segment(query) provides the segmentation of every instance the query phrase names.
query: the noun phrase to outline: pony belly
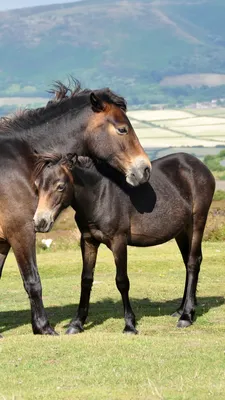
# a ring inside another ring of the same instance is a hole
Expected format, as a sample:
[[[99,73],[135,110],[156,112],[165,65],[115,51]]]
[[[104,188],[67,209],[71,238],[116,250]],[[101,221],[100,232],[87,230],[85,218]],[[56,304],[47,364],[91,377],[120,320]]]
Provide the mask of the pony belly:
[[[135,246],[144,247],[148,246],[152,246],[164,243],[178,236],[180,232],[184,231],[188,226],[190,222],[189,213],[187,212],[184,216],[184,218],[171,218],[170,220],[166,219],[160,222],[158,218],[151,221],[146,221],[138,224],[136,223],[131,225],[131,229],[130,236],[128,241],[130,245]]]
[[[158,245],[164,243],[168,241],[173,238],[164,236],[155,236],[151,235],[139,234],[131,233],[130,237],[128,239],[128,246],[145,247]]]

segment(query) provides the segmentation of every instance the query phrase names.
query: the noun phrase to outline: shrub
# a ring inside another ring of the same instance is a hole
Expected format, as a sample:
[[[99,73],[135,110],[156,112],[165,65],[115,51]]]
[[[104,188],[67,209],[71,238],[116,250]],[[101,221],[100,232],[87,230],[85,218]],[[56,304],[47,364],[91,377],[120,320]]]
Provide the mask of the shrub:
[[[220,200],[225,200],[225,191],[223,190],[217,190],[214,194],[213,200],[219,201]]]

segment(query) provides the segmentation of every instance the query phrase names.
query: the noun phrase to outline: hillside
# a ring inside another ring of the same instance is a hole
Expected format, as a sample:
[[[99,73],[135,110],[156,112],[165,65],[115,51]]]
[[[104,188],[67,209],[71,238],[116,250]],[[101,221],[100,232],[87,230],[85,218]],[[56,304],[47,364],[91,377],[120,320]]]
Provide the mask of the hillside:
[[[84,0],[79,2],[22,9],[0,13],[0,95],[5,96],[26,95],[42,96],[44,91],[53,79],[63,79],[70,73],[81,80],[84,86],[95,87],[109,86],[127,96],[130,104],[145,104],[189,99],[207,100],[213,97],[221,97],[225,91],[224,86],[211,87],[208,91],[201,88],[193,89],[189,86],[175,90],[158,84],[166,77],[184,74],[222,74],[225,70],[225,26],[224,22],[225,8],[225,0],[148,0]]]

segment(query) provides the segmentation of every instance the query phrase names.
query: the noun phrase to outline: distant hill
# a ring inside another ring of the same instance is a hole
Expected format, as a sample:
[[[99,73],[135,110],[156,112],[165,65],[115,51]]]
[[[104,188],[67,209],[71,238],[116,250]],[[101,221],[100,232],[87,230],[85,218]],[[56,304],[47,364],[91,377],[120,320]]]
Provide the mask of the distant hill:
[[[131,104],[147,105],[151,103],[178,102],[185,102],[225,96],[225,86],[215,86],[209,89],[205,85],[193,90],[191,85],[176,88],[160,85],[161,80],[169,76],[192,74],[225,74],[225,0],[219,0],[94,0],[85,0],[78,2],[22,9],[0,13],[0,96],[42,96],[48,85],[55,79],[63,79],[70,73],[82,81],[83,85],[89,87],[102,87],[107,85],[125,95]]]

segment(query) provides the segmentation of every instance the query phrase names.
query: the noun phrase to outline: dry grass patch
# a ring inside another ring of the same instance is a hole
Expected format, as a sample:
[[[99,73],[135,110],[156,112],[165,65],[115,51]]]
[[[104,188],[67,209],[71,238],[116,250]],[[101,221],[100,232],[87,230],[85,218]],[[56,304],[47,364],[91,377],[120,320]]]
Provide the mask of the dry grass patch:
[[[199,108],[189,109],[185,109],[186,111],[191,113],[197,116],[199,115],[200,116],[204,115],[205,116],[212,116],[225,117],[225,108],[221,107],[216,107],[218,108],[205,108],[201,109]]]
[[[211,133],[213,139],[215,134],[224,133],[224,139],[225,137],[225,124],[221,125],[215,125],[195,126],[191,126],[181,127],[177,128],[176,126],[171,126],[170,129],[178,130],[178,131],[182,133],[186,133],[192,135],[197,136],[201,134]]]
[[[135,111],[130,111],[127,113],[129,118],[134,118],[138,120],[148,121],[167,120],[172,119],[191,118],[194,116],[193,115],[185,111],[177,110],[139,110]]]
[[[183,147],[182,151],[185,151],[185,147],[193,147],[197,146],[212,147],[212,143],[214,146],[222,144],[221,143],[225,143],[225,139],[224,138],[224,142],[222,140],[218,140],[212,141],[205,139],[205,140],[198,138],[196,139],[193,135],[193,138],[189,137],[181,136],[177,138],[171,138],[168,134],[168,138],[140,138],[140,143],[141,141],[142,146],[149,148],[154,148],[154,147],[158,148],[173,147]],[[209,153],[206,148],[205,153],[205,155]]]
[[[148,128],[148,124],[147,126],[146,124],[139,121],[135,120],[131,118],[130,117],[130,121],[132,125],[135,130],[138,128]]]
[[[146,138],[166,138],[170,140],[170,138],[179,137],[183,135],[175,132],[172,132],[165,129],[157,128],[146,128],[144,129],[136,129],[136,133],[139,138],[139,139]]]
[[[188,127],[195,126],[193,127],[201,126],[205,126],[216,125],[216,129],[218,124],[219,125],[224,125],[225,122],[223,118],[217,118],[209,117],[203,116],[205,117],[197,117],[184,119],[180,119],[175,121],[167,120],[158,122],[157,125],[163,126],[174,127]]]

